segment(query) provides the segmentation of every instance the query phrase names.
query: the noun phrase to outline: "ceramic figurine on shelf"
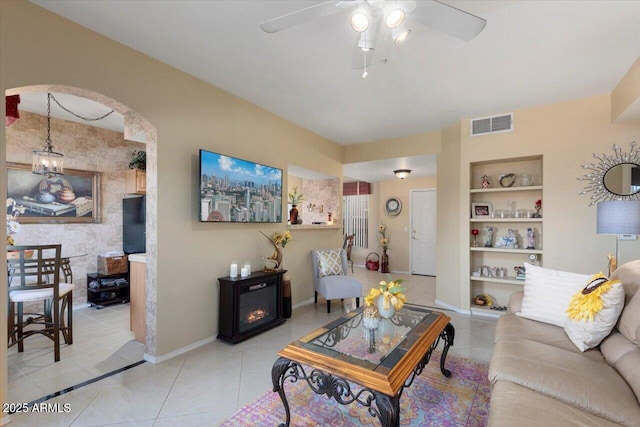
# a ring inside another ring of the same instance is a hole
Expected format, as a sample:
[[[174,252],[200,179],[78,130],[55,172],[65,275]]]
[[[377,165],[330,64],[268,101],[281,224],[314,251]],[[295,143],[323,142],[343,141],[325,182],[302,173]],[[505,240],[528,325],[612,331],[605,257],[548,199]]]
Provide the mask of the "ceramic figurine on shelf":
[[[487,226],[487,231],[485,243],[485,247],[492,247],[493,245],[493,234],[495,230],[495,228],[491,226]]]
[[[535,249],[535,241],[534,230],[531,228],[527,228],[527,245],[526,249]]]
[[[490,185],[489,178],[486,174],[481,177],[481,184],[482,188],[489,188]]]
[[[503,236],[498,239],[494,247],[500,248],[513,249],[518,249],[517,238],[516,233],[514,229],[509,229],[507,236]]]

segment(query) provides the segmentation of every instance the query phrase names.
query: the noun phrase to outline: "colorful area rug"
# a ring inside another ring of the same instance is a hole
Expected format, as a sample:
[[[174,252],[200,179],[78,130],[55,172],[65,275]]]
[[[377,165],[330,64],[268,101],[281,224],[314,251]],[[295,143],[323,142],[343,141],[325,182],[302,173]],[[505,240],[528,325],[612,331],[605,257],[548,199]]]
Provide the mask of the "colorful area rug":
[[[434,352],[431,360],[421,375],[417,377],[412,385],[404,390],[400,404],[400,425],[405,426],[486,426],[489,412],[490,386],[488,380],[488,366],[448,354],[446,366],[452,373],[450,378],[443,377],[439,369],[440,352]],[[368,414],[367,409],[357,404],[343,406],[325,396],[313,393],[305,381],[299,381],[295,383],[285,383],[285,388],[291,411],[291,426],[380,426],[379,420]],[[283,405],[277,393],[269,391],[222,423],[222,427],[276,426],[284,422],[286,417]]]

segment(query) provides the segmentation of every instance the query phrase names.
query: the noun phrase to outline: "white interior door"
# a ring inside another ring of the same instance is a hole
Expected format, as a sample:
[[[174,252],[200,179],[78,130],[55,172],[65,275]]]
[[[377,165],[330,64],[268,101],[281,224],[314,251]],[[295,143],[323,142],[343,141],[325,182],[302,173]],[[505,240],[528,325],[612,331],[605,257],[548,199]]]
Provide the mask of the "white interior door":
[[[436,190],[412,190],[410,203],[411,217],[411,270],[412,274],[436,276],[436,231],[437,227],[436,218]]]

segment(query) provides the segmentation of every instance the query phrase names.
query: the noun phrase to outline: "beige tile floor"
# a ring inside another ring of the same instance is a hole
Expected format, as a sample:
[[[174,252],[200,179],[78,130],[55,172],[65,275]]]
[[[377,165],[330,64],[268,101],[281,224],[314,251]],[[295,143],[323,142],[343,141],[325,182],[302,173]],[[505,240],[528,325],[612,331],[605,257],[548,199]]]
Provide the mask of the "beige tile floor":
[[[282,325],[241,343],[232,345],[217,341],[185,354],[155,365],[147,363],[50,400],[49,403],[71,404],[71,411],[67,413],[45,414],[13,414],[12,419],[17,426],[99,426],[106,425],[129,426],[215,426],[241,408],[271,389],[270,369],[277,356],[276,352],[292,341],[338,317],[355,306],[355,301],[348,301],[341,307],[338,301],[332,303],[332,314],[326,314],[326,304],[323,300],[316,305],[308,304],[294,310],[292,318]],[[449,353],[488,363],[493,347],[495,320],[466,316],[447,311],[456,330],[455,342]],[[405,278],[409,302],[433,306],[435,299],[435,278],[394,274],[393,276]],[[379,273],[356,268],[354,275],[364,283],[364,290],[375,285],[386,276]]]
[[[24,353],[19,353],[15,345],[8,350],[8,388],[7,399],[11,402],[29,402],[58,391],[142,360],[145,347],[134,340],[133,334],[129,329],[129,312],[130,308],[128,304],[115,304],[102,309],[88,308],[78,309],[73,312],[73,331],[74,345],[61,344],[61,361],[54,363],[52,340],[40,335],[33,336],[25,340]]]

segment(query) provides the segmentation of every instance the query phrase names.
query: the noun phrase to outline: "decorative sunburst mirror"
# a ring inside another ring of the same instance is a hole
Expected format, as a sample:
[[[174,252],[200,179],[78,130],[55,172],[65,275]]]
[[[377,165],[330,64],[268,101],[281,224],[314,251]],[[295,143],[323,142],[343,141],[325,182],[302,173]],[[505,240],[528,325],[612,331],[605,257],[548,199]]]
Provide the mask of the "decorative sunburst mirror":
[[[631,142],[629,152],[623,152],[619,146],[613,145],[613,155],[604,154],[600,155],[594,153],[593,157],[598,161],[581,166],[588,172],[577,180],[588,182],[581,194],[590,195],[589,207],[601,201],[620,200],[640,200],[640,151],[636,147],[636,142]]]

